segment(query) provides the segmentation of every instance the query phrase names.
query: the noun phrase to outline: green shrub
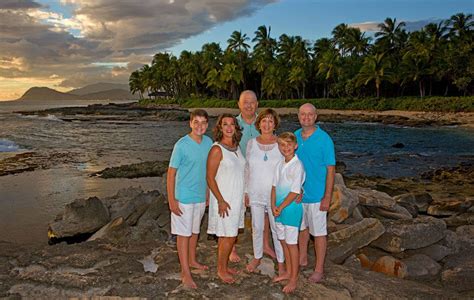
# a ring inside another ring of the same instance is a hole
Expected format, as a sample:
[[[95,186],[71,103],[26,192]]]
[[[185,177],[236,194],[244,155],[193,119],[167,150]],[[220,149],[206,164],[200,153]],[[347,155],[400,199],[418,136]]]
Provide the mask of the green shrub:
[[[379,99],[375,98],[352,98],[306,99],[265,100],[259,101],[259,107],[284,108],[282,107],[296,108],[309,101],[319,109],[350,110],[369,110],[378,111],[393,110],[416,111],[456,112],[474,112],[474,96],[466,97],[427,97],[423,98],[413,97],[383,98]],[[151,104],[179,104],[184,107],[189,108],[205,107],[214,108],[237,108],[237,100],[231,100],[212,98],[208,99],[196,98],[181,99],[177,100],[171,99],[158,99],[160,100],[148,99],[140,100],[139,103],[144,105]]]

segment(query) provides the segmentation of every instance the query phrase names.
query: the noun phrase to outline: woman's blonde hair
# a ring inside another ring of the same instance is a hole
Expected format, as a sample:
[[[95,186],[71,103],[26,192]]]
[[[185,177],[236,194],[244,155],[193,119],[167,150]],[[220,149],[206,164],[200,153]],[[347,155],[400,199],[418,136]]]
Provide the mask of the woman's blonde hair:
[[[223,137],[222,126],[222,122],[224,118],[231,118],[234,120],[235,128],[235,132],[232,138],[233,143],[234,145],[238,145],[241,139],[242,135],[242,130],[238,123],[236,117],[231,114],[227,113],[224,113],[219,116],[216,124],[214,128],[213,127],[214,138],[216,142],[221,142],[221,141]]]

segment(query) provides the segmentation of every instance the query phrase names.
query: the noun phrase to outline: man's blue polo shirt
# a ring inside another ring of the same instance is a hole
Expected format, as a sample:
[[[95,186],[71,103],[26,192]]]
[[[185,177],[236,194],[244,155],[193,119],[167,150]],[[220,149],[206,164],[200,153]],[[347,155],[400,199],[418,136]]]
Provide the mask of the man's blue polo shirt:
[[[302,201],[304,203],[319,203],[324,196],[326,183],[327,169],[328,166],[336,166],[334,144],[330,136],[323,130],[317,126],[315,132],[305,140],[302,137],[302,128],[294,132],[297,138],[298,146],[296,153],[303,164],[306,174],[306,179],[303,188],[304,191]]]
[[[246,150],[247,144],[249,140],[256,137],[260,135],[260,134],[256,127],[255,122],[255,121],[250,124],[244,121],[240,113],[236,118],[239,124],[239,125],[242,129],[242,137],[240,142],[239,145],[241,149],[243,155],[246,156]]]

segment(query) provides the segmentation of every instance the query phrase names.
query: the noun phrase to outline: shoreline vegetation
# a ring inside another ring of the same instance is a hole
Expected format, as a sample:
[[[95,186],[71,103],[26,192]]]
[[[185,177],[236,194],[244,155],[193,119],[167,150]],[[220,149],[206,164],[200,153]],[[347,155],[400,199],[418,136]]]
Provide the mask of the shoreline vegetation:
[[[314,43],[297,36],[283,34],[276,38],[271,36],[271,27],[259,26],[252,37],[240,31],[233,31],[223,48],[217,42],[204,43],[199,51],[184,51],[178,56],[165,52],[156,53],[151,62],[132,72],[129,78],[130,93],[138,94],[140,99],[151,97],[168,97],[176,99],[201,98],[237,99],[239,91],[249,89],[255,91],[259,100],[276,99],[307,99],[318,98],[361,99],[362,107],[374,106],[363,100],[373,97],[379,99],[383,97],[393,98],[418,96],[422,98],[429,96],[472,96],[474,92],[474,55],[473,14],[459,13],[437,23],[431,23],[415,31],[405,29],[406,23],[387,17],[372,37],[367,36],[365,32],[344,23],[339,24],[332,30],[331,37],[318,39]],[[344,108],[350,108],[350,103],[338,100]],[[392,104],[380,101],[381,110]],[[451,110],[463,109],[452,104]],[[403,100],[403,107],[408,102]]]

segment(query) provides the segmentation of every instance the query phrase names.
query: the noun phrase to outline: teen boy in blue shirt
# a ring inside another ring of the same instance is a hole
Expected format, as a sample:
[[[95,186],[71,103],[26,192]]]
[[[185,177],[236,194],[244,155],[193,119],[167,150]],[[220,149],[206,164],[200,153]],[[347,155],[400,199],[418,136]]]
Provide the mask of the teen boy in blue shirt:
[[[177,235],[177,245],[178,255],[181,267],[181,274],[182,282],[186,287],[193,288],[198,288],[192,277],[190,268],[207,269],[208,267],[197,262],[196,257],[196,250],[201,221],[204,214],[209,195],[206,180],[206,164],[209,151],[212,146],[212,140],[205,133],[208,127],[208,113],[200,108],[191,113],[190,120],[190,124],[191,132],[179,140],[175,145],[170,160],[167,177],[167,189],[169,206],[171,213],[171,233]]]

